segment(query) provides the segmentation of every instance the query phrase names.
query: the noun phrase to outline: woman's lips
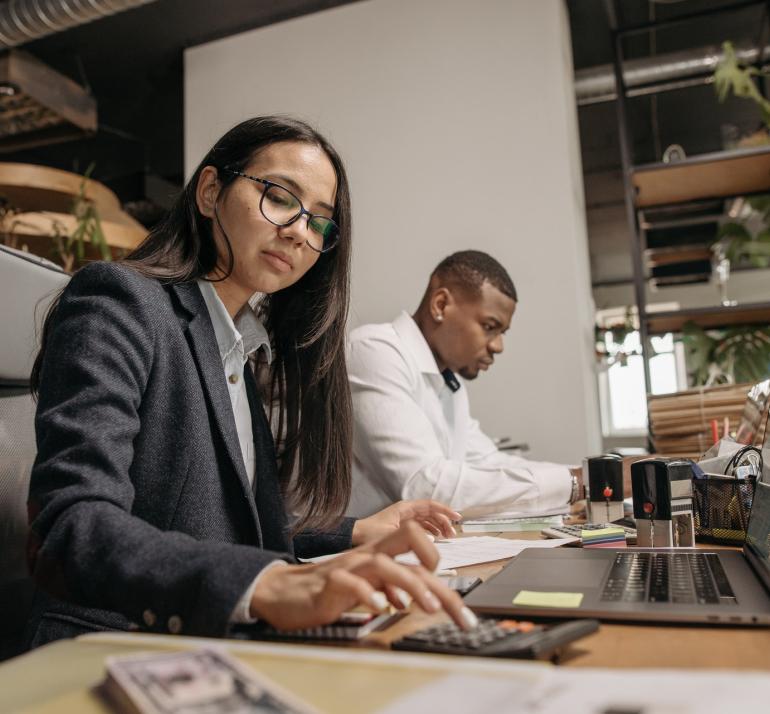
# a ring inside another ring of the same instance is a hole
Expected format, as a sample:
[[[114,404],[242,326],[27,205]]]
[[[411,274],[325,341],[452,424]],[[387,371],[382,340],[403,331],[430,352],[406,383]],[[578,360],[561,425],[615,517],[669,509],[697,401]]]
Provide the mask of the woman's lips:
[[[284,273],[291,271],[293,267],[289,260],[276,253],[265,251],[261,253],[266,262],[277,270]]]

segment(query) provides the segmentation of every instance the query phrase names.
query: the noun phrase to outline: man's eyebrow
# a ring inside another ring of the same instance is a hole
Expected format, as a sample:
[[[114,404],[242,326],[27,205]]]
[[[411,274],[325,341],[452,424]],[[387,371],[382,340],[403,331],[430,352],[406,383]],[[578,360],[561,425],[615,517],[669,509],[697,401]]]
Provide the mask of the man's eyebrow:
[[[303,187],[290,177],[280,174],[273,174],[273,175],[277,181],[282,184],[286,184],[300,194],[304,195],[304,191]],[[334,212],[334,207],[327,203],[322,201],[317,203],[318,206],[332,213]]]

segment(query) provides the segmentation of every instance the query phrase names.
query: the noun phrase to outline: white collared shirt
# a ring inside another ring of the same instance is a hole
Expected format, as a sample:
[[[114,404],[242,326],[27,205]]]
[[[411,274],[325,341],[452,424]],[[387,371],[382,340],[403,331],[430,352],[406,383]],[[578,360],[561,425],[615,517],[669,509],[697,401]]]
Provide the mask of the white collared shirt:
[[[354,449],[353,486],[348,515],[364,518],[401,499],[431,498],[445,503],[469,517],[475,514],[509,511],[541,512],[567,505],[571,494],[571,476],[567,465],[531,461],[499,451],[491,439],[482,432],[477,421],[471,418],[466,387],[452,392],[446,384],[428,344],[414,320],[405,311],[392,324],[364,325],[351,333],[348,345],[348,370],[354,410]]]
[[[264,349],[268,363],[272,361],[272,356],[269,339],[266,329],[253,310],[256,301],[253,297],[238,313],[233,321],[211,282],[199,279],[197,283],[200,289],[213,326],[226,379],[240,446],[249,483],[253,484],[255,472],[255,456],[251,412],[249,405],[244,378],[245,365],[249,356],[260,348]],[[259,579],[269,568],[286,563],[281,560],[273,560],[260,571],[240,598],[230,617],[230,622],[243,624],[256,622],[249,612],[253,592]]]
[[[272,356],[269,338],[266,330],[249,303],[241,309],[233,320],[218,295],[215,288],[211,282],[199,279],[197,281],[212,322],[223,366],[234,416],[238,438],[249,482],[253,483],[255,468],[255,456],[251,414],[248,401],[244,379],[245,364],[249,356],[260,348],[264,349],[268,363],[272,361]]]

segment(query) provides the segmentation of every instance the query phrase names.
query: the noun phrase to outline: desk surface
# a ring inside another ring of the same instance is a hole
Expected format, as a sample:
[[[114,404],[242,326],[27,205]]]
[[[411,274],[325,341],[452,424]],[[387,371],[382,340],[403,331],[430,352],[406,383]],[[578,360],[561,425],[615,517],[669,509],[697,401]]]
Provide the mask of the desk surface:
[[[770,628],[681,625],[619,624],[603,623],[598,632],[577,642],[565,651],[561,665],[572,667],[654,668],[735,668],[770,671]],[[445,618],[414,612],[384,632],[371,635],[365,642],[369,645],[387,647],[390,642],[422,626]],[[507,561],[499,561],[458,569],[458,574],[478,576],[485,580],[501,570]],[[523,539],[540,539],[540,533],[486,533],[483,535]]]
[[[442,616],[413,612],[390,628],[351,646],[365,649],[344,665],[346,673],[338,685],[340,665],[300,656],[302,652],[324,652],[324,656],[350,657],[351,649],[296,645],[232,644],[236,648],[254,648],[239,651],[247,662],[282,684],[289,685],[302,697],[314,689],[306,682],[299,686],[291,673],[300,670],[303,678],[326,683],[324,696],[314,702],[323,709],[337,713],[370,711],[389,702],[394,695],[412,686],[418,687],[451,670],[495,672],[505,671],[505,676],[527,677],[544,670],[542,665],[386,652],[389,643],[406,633],[438,620]],[[562,663],[563,668],[583,667],[689,669],[727,669],[767,672],[770,668],[770,628],[757,628],[602,624],[599,632],[577,642],[565,651]],[[105,655],[162,648],[190,646],[191,638],[146,636],[131,640],[131,635],[113,637],[106,635],[56,643],[0,665],[0,711],[72,712],[107,711],[104,704],[90,690],[103,676]],[[505,561],[461,568],[460,573],[487,578],[501,569]],[[507,533],[497,536],[538,539],[538,534]],[[280,651],[293,653],[292,662],[281,664]],[[355,677],[348,671],[352,666],[356,671]]]

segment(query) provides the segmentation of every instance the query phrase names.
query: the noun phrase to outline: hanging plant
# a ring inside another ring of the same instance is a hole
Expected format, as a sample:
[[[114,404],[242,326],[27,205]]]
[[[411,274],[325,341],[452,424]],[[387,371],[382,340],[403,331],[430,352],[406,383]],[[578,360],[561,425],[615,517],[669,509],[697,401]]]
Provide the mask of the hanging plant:
[[[765,74],[753,66],[742,66],[736,55],[733,44],[729,41],[725,41],[722,46],[723,56],[717,66],[713,76],[715,89],[719,102],[723,103],[732,92],[736,97],[748,99],[756,103],[760,110],[762,120],[766,127],[770,127],[770,102],[763,97],[756,84],[755,77]]]

